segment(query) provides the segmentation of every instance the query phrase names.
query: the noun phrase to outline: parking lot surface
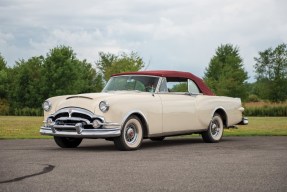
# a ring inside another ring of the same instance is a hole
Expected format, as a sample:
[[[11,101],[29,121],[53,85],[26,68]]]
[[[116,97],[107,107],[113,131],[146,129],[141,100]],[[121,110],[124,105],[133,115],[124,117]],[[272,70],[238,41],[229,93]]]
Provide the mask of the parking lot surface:
[[[0,140],[0,191],[25,191],[29,192],[64,191],[213,191],[250,191],[282,191],[287,192],[287,137],[225,137],[222,142],[214,144],[206,144],[199,138],[179,138],[168,138],[161,142],[155,142],[145,139],[140,150],[125,152],[116,150],[112,142],[101,140],[85,140],[77,149],[60,149],[51,139],[35,140]]]

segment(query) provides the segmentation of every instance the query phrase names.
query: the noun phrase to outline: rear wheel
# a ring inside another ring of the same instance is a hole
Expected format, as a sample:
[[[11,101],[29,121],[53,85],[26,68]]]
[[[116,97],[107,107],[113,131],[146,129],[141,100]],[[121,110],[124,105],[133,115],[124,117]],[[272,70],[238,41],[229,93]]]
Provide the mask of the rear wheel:
[[[117,149],[125,151],[131,150],[135,150],[139,148],[142,142],[143,138],[143,130],[141,122],[138,117],[134,116],[130,116],[126,121],[122,129],[122,131],[120,136],[114,139],[114,143]]]
[[[215,113],[209,125],[208,130],[202,133],[202,137],[205,142],[210,143],[215,143],[220,141],[222,137],[223,133],[223,122],[221,116],[219,114]]]
[[[58,137],[54,136],[54,139],[57,145],[62,148],[75,148],[79,146],[82,141],[82,139],[80,138],[76,138],[62,137]]]

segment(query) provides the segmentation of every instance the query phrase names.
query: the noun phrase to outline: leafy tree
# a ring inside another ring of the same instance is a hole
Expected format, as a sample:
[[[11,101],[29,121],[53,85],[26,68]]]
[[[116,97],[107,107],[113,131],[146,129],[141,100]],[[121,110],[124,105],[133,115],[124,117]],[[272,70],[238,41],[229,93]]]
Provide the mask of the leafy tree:
[[[60,46],[53,49],[48,53],[43,65],[43,74],[45,86],[44,94],[46,98],[53,96],[60,95],[69,94],[73,94],[96,91],[98,89],[95,86],[98,80],[95,69],[91,67],[93,66],[85,60],[81,61],[75,57],[76,55],[73,50],[69,47],[64,46]]]
[[[44,87],[42,79],[42,68],[44,59],[41,55],[40,57],[33,57],[27,60],[28,61],[22,60],[18,61],[14,67],[11,71],[9,75],[13,78],[11,82],[9,98],[11,103],[14,108],[21,108],[26,107],[35,108],[39,108],[44,99],[42,92]]]
[[[239,97],[245,99],[247,95],[246,85],[246,81],[248,78],[247,73],[244,69],[243,65],[243,61],[239,54],[239,48],[234,46],[230,44],[226,44],[218,47],[215,54],[210,61],[209,65],[206,69],[204,76],[204,80],[207,84],[213,91],[217,95],[222,95],[234,97]]]
[[[9,101],[13,109],[13,111],[20,110],[27,108],[33,109],[40,108],[43,101],[49,97],[60,95],[75,94],[87,92],[94,92],[102,89],[102,79],[101,75],[97,75],[95,70],[90,63],[86,63],[86,59],[82,61],[76,58],[76,55],[70,47],[61,46],[50,50],[45,59],[43,56],[33,57],[27,60],[19,60],[8,75],[12,77],[9,90]]]
[[[254,66],[256,74],[257,84],[256,89],[260,97],[264,99],[268,99],[274,101],[283,101],[287,99],[287,45],[283,43],[279,45],[274,49],[270,48],[266,50],[259,53],[259,57],[255,57],[256,64]]]
[[[0,99],[3,99],[7,97],[7,85],[8,79],[7,64],[4,58],[1,54],[0,52]]]
[[[1,53],[0,54],[0,71],[6,69],[7,69],[7,63]]]
[[[103,74],[105,80],[107,81],[111,76],[113,74],[124,72],[129,72],[138,71],[144,67],[144,64],[143,59],[134,52],[131,52],[129,55],[125,53],[120,54],[122,55],[117,55],[109,53],[105,53],[101,52],[99,53],[100,59],[96,63],[98,68],[100,69]]]
[[[5,114],[12,113],[33,115],[31,114],[39,114],[39,108],[41,108],[41,104],[46,98],[58,95],[76,94],[80,93],[101,91],[104,85],[103,76],[107,79],[109,78],[111,74],[126,71],[136,71],[140,69],[144,66],[142,59],[137,54],[132,52],[130,55],[124,53],[119,56],[108,54],[100,53],[101,58],[98,66],[102,73],[97,73],[93,66],[85,60],[79,60],[71,47],[63,46],[59,46],[50,50],[46,56],[33,57],[27,60],[19,60],[13,68],[8,68],[5,59],[0,55],[0,114]]]
[[[96,93],[97,92],[101,92],[103,88],[105,83],[104,83],[102,74],[101,73],[97,73],[95,79],[95,84],[94,85]]]
[[[7,100],[8,92],[8,84],[9,80],[8,75],[8,71],[7,64],[4,58],[0,52],[0,114],[3,115],[8,114],[9,110],[9,104]]]

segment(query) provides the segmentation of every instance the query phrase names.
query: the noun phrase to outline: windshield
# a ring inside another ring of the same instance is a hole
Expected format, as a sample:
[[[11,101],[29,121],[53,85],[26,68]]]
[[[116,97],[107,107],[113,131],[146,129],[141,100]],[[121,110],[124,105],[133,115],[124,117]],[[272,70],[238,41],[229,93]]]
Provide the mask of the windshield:
[[[129,91],[133,90],[145,92],[155,92],[155,90],[159,80],[159,77],[145,76],[115,76],[110,79],[107,84],[103,90],[103,92],[112,91]]]

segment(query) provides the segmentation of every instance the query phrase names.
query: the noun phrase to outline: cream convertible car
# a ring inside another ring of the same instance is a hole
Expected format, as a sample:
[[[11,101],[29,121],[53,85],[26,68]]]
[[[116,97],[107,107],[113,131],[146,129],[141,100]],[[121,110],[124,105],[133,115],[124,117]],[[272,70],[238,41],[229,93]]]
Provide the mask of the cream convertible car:
[[[54,136],[55,143],[63,148],[73,148],[78,146],[81,142],[83,138],[102,138],[113,141],[116,147],[120,150],[134,150],[139,148],[144,138],[149,138],[154,141],[160,141],[169,136],[182,135],[196,133],[200,133],[205,142],[219,142],[223,134],[223,129],[238,124],[248,124],[247,118],[243,118],[242,112],[245,110],[241,105],[240,98],[223,97],[214,95],[201,79],[190,73],[174,71],[141,71],[117,74],[113,75],[101,93],[94,93],[53,97],[48,99],[43,103],[44,113],[44,124],[40,130],[40,134]]]

